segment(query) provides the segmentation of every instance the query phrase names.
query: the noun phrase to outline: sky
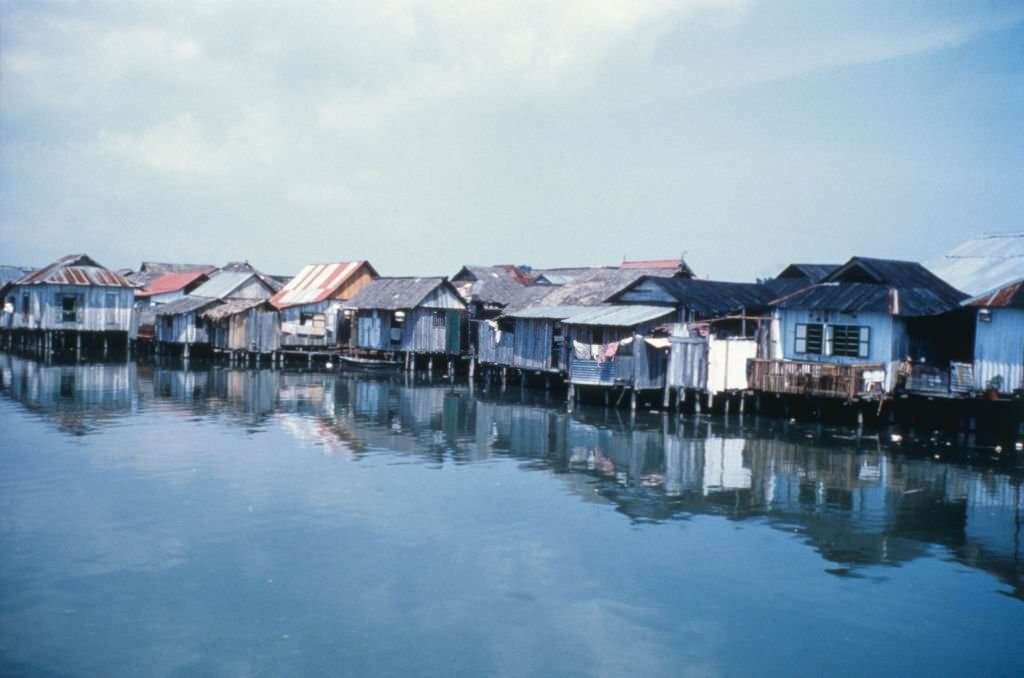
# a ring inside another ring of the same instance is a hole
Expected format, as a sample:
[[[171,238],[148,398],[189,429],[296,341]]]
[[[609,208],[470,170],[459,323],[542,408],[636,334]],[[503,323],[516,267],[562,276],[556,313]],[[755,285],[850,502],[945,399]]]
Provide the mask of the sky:
[[[218,264],[243,258],[269,274],[294,274],[306,263],[369,259],[382,275],[453,275],[462,264],[516,263],[542,267],[592,265],[683,255],[698,275],[728,281],[770,276],[791,262],[838,263],[857,255],[928,261],[977,233],[1024,231],[1024,2],[675,0],[466,2],[462,1],[250,2],[0,2],[0,264],[42,265],[64,254],[86,252],[109,268],[136,268],[144,260]]]

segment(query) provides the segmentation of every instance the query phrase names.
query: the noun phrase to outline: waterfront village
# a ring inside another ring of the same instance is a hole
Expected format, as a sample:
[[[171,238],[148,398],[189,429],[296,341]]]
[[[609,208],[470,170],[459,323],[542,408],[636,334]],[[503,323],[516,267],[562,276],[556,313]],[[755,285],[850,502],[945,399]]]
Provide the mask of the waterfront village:
[[[955,431],[973,431],[982,420],[1020,439],[1024,388],[1024,232],[973,237],[939,259],[927,263],[856,256],[844,262],[792,263],[766,281],[728,282],[698,278],[684,259],[622,261],[617,265],[542,269],[519,265],[465,265],[449,277],[388,277],[366,260],[309,264],[292,276],[271,275],[244,261],[215,265],[143,262],[138,270],[110,270],[86,254],[66,255],[41,268],[0,266],[0,348],[45,360],[131,359],[141,355],[158,360],[222,361],[235,366],[383,369],[561,392],[571,408],[580,400],[636,410],[731,413],[762,409],[784,415],[818,417],[829,410],[862,427],[866,419],[892,422],[894,417],[939,412]]]

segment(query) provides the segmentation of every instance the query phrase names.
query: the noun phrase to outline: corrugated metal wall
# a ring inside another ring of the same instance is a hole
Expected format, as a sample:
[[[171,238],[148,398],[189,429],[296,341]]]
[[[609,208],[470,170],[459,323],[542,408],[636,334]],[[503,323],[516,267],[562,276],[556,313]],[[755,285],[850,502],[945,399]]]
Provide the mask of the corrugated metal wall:
[[[5,313],[3,327],[14,330],[51,330],[99,332],[133,332],[132,317],[134,298],[134,292],[131,288],[45,285],[13,287],[7,294],[4,301],[12,304],[14,313]],[[75,313],[76,319],[72,322],[64,322],[62,300],[64,296],[76,297]],[[26,295],[29,300],[29,310],[27,318],[22,309]]]
[[[174,343],[205,344],[210,342],[209,323],[201,321],[201,326],[197,327],[197,316],[195,312],[169,316],[157,316],[154,330],[156,341],[166,343]]]
[[[982,390],[986,389],[991,380],[997,376],[1003,377],[1000,392],[1007,393],[1024,388],[1024,309],[996,308],[990,311],[991,322],[981,322],[980,317],[976,322],[974,369],[975,388]]]
[[[669,385],[673,388],[683,388],[701,390],[706,390],[707,384],[708,339],[700,337],[673,337],[668,370]]]

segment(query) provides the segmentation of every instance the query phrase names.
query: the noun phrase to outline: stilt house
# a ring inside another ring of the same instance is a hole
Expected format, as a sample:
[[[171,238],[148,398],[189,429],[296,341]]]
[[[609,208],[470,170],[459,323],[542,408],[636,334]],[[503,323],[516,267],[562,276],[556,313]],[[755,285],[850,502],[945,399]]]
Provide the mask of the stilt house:
[[[271,298],[270,303],[280,312],[280,343],[284,348],[349,346],[353,338],[351,319],[342,312],[342,306],[371,281],[379,277],[377,271],[366,261],[308,265],[283,288]]]
[[[966,296],[915,262],[855,257],[818,283],[774,301],[769,359],[754,361],[754,387],[767,392],[806,394],[843,398],[890,393],[898,386],[897,376],[911,372],[913,365],[949,365],[950,360],[962,360],[970,334],[960,314],[952,314]]]
[[[186,356],[194,345],[211,348],[211,334],[205,312],[228,301],[265,301],[280,290],[280,284],[246,264],[229,264],[186,297],[155,308],[155,337],[158,345],[175,345],[183,348]]]
[[[451,283],[443,277],[380,277],[366,284],[345,306],[355,320],[356,334],[356,348],[363,351],[397,353],[459,355],[465,346],[467,305]]]
[[[976,391],[993,391],[1000,394],[1007,395],[1024,391],[1024,279],[1020,279],[965,301],[965,306],[974,311],[975,330],[973,352],[973,386]]]
[[[95,336],[107,335],[124,342],[134,333],[133,314],[134,289],[124,277],[104,267],[88,256],[80,254],[65,256],[4,286],[2,296],[4,301],[2,323],[3,329],[10,331],[49,333],[53,332]]]

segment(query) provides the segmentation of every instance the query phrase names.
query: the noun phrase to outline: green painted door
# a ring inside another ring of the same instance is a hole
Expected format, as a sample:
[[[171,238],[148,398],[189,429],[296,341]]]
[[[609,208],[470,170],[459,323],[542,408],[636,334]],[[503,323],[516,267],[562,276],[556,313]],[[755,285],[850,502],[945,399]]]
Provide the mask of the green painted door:
[[[457,354],[461,351],[460,340],[461,327],[460,324],[460,313],[456,310],[446,310],[446,353]]]

